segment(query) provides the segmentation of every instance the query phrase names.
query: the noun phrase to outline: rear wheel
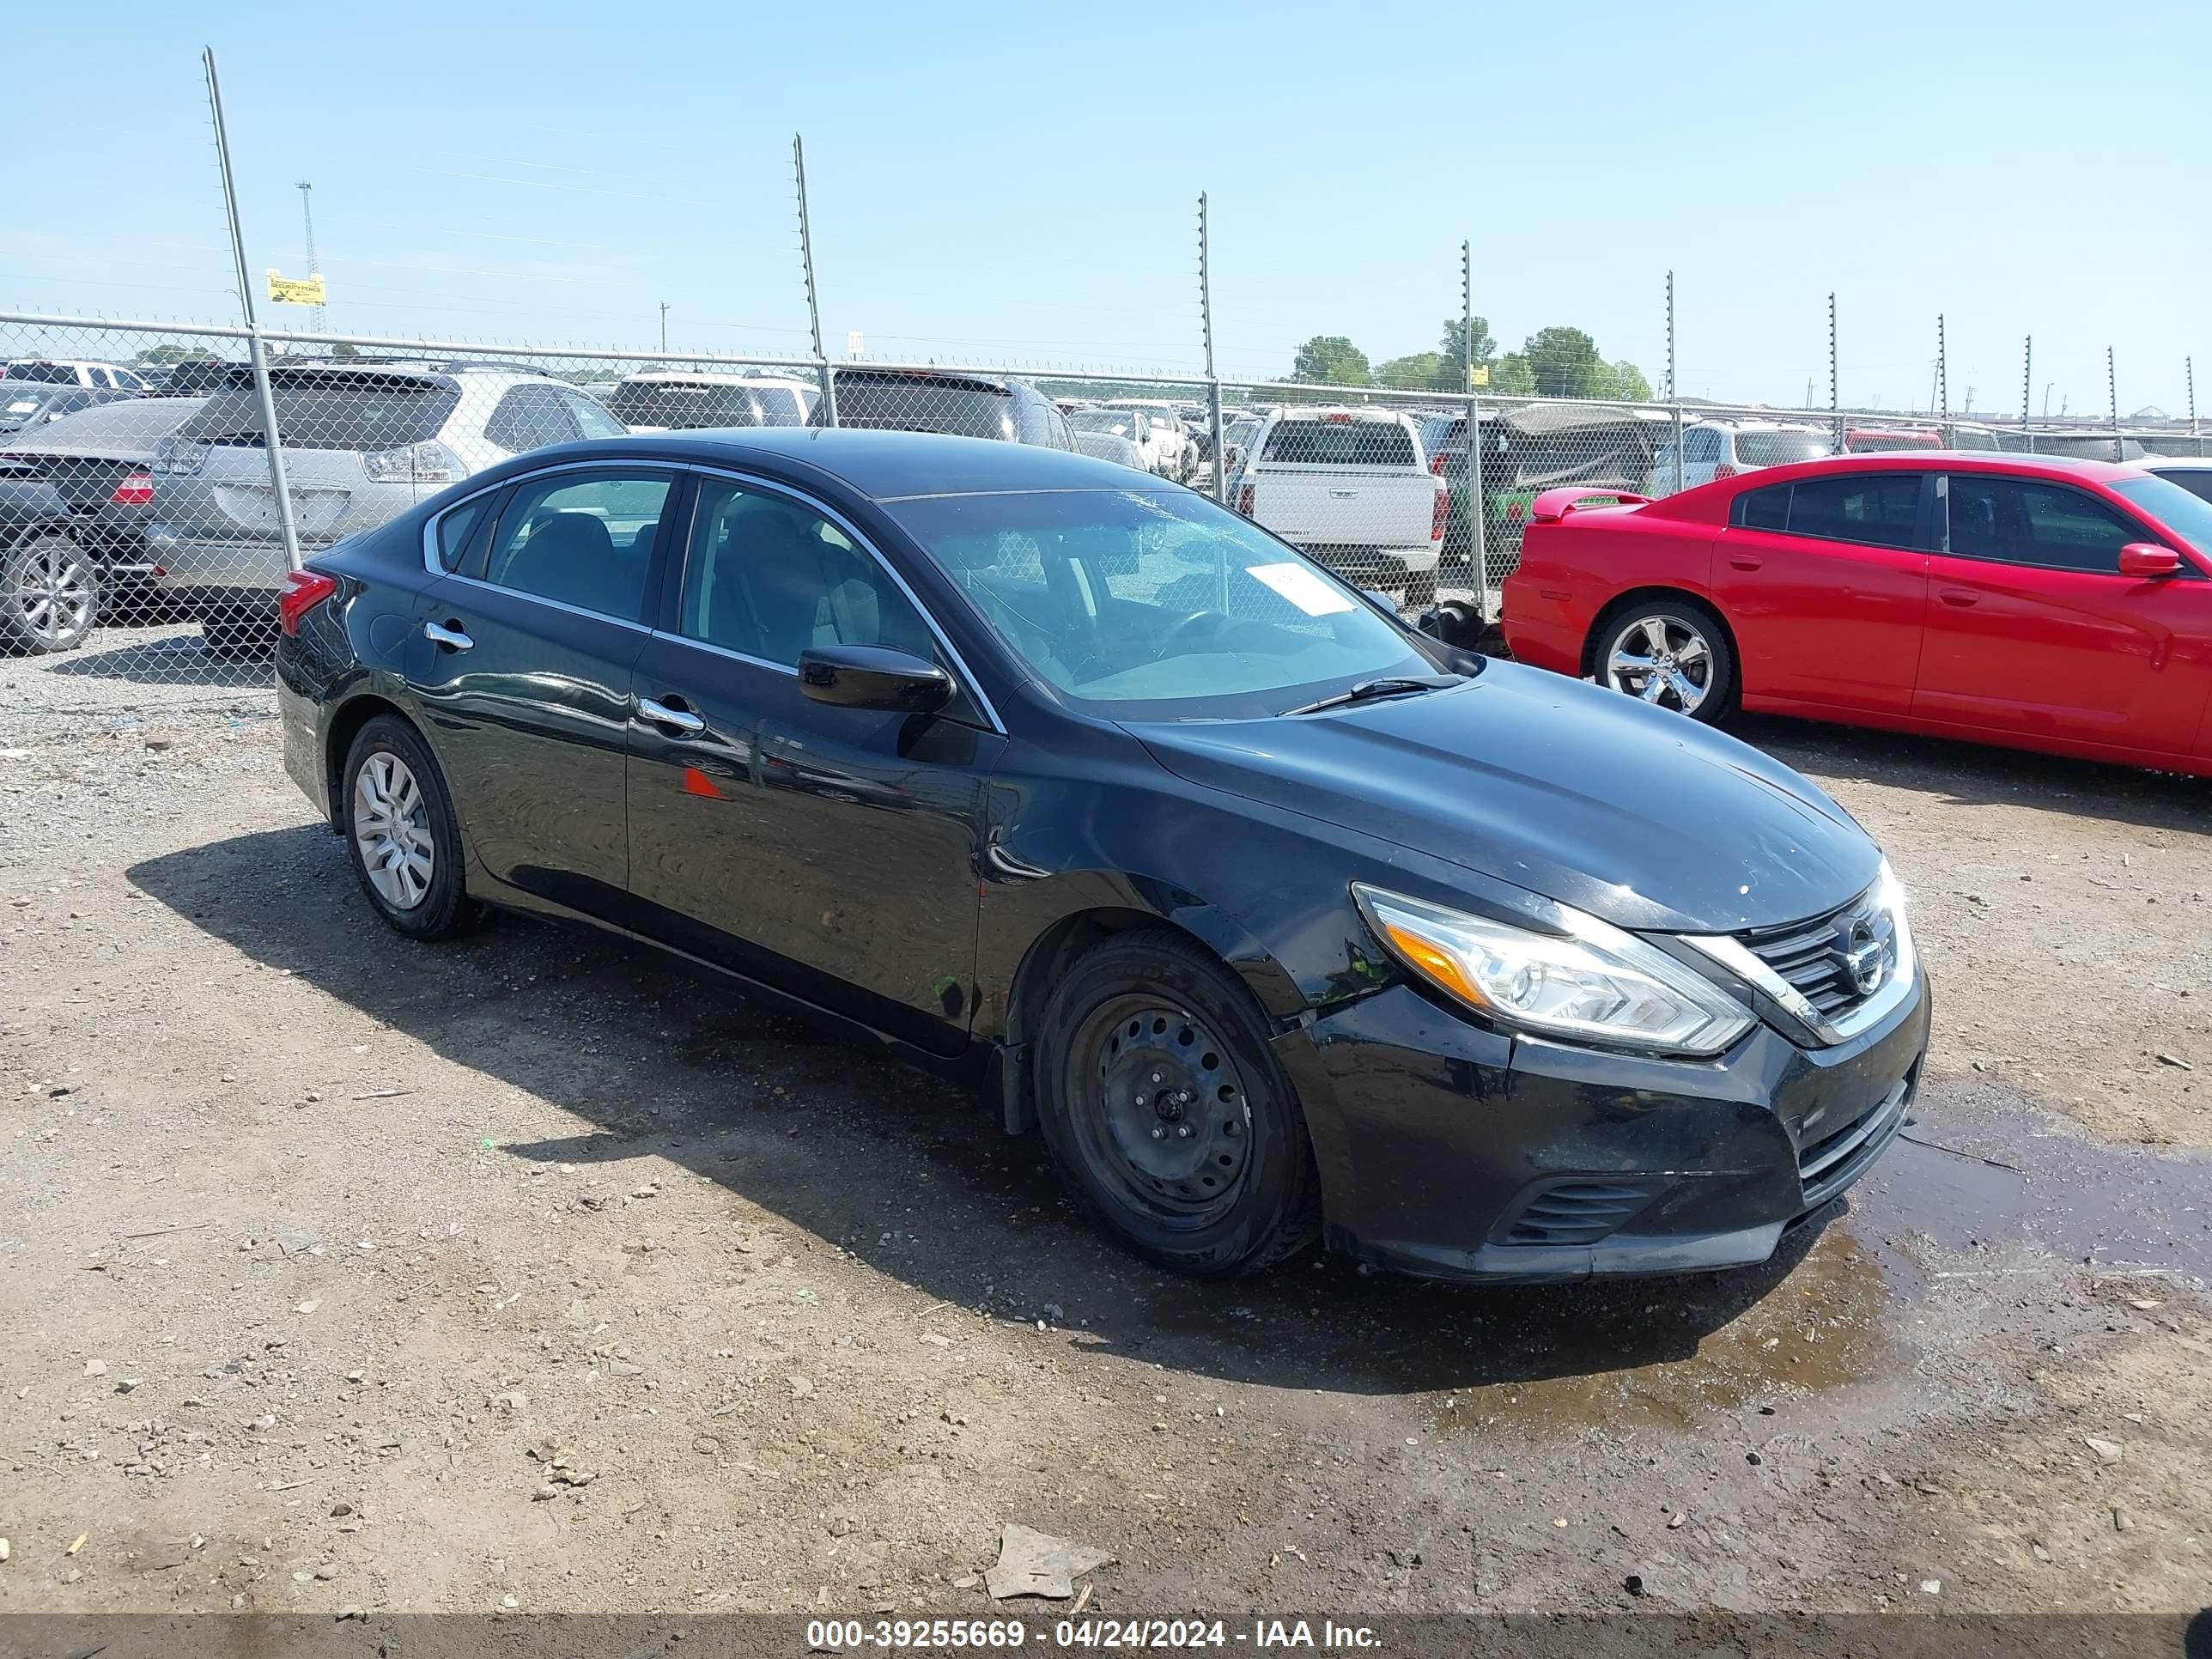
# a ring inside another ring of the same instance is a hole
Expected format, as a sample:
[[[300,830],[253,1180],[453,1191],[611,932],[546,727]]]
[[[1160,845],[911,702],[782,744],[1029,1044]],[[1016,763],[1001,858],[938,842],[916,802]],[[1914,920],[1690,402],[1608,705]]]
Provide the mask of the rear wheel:
[[[1069,969],[1045,1009],[1035,1064],[1042,1130],[1056,1161],[1087,1202],[1121,1238],[1154,1262],[1199,1276],[1223,1276],[1261,1268],[1304,1248],[1317,1231],[1316,1191],[1303,1113],[1270,1046],[1267,1026],[1247,988],[1179,933],[1160,927],[1115,936],[1086,953]]]
[[[442,775],[419,734],[402,719],[381,714],[366,722],[349,751],[341,777],[343,833],[362,890],[386,921],[402,934],[422,940],[441,940],[471,931],[483,921],[483,907],[466,896],[459,828]]]
[[[99,606],[97,574],[73,538],[58,530],[34,533],[0,556],[0,647],[20,653],[46,654],[73,651],[84,644],[96,622]]]
[[[1600,684],[1710,724],[1725,715],[1735,685],[1735,663],[1728,639],[1714,614],[1696,602],[1661,598],[1638,602],[1614,611],[1600,628],[1593,670]]]

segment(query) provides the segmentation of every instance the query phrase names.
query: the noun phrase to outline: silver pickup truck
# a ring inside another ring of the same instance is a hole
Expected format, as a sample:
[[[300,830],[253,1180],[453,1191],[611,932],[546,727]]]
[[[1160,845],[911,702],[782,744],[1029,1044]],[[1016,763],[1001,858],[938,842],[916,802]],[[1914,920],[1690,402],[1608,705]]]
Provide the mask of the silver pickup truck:
[[[1233,495],[1237,510],[1361,586],[1401,590],[1408,605],[1425,605],[1432,599],[1449,507],[1449,485],[1429,471],[1413,420],[1393,410],[1343,407],[1280,408],[1269,416],[1247,447]]]

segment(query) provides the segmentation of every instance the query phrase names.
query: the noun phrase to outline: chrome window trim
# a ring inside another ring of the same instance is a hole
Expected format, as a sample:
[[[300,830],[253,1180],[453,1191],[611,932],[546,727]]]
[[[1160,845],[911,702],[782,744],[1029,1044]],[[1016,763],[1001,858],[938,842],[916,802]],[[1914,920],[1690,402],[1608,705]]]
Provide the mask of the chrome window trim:
[[[835,508],[795,487],[743,471],[734,466],[691,462],[685,469],[701,477],[719,477],[785,498],[831,523],[887,574],[948,657],[961,686],[974,698],[996,735],[1007,736],[1007,730],[988,693],[931,611],[901,574],[864,532]],[[677,632],[666,636],[710,649],[735,659],[776,669],[797,678],[796,665],[770,662]],[[683,563],[678,592],[678,612],[681,617],[683,583],[689,580],[692,533],[696,526],[697,507],[696,495],[692,525],[687,527],[681,554]]]

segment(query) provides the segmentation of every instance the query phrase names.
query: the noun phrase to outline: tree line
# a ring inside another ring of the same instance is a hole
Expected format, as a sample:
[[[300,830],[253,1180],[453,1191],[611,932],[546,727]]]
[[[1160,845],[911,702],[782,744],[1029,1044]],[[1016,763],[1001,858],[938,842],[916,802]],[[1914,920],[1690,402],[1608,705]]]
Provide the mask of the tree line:
[[[1606,362],[1590,334],[1571,326],[1548,326],[1527,337],[1519,351],[1500,353],[1485,318],[1473,318],[1473,364],[1489,369],[1486,392],[1503,396],[1565,398],[1647,402],[1653,396],[1650,381],[1637,366],[1626,359]],[[1468,324],[1458,319],[1447,319],[1437,349],[1395,357],[1375,365],[1346,336],[1313,336],[1298,349],[1290,378],[1295,380],[1333,386],[1464,393],[1466,384]]]

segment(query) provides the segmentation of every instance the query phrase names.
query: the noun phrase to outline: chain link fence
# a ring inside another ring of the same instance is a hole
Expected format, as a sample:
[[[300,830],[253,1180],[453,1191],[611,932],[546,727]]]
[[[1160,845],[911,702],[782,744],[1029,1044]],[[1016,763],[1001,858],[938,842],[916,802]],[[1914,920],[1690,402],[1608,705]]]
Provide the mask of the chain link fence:
[[[257,374],[248,330],[0,313],[0,699],[29,710],[250,695],[264,689],[287,568],[497,462],[556,442],[666,429],[806,425],[946,433],[1080,452],[1212,495],[1415,617],[1443,599],[1495,615],[1498,583],[1514,568],[1533,499],[1562,484],[1653,497],[1758,467],[1837,453],[1957,447],[2113,459],[2204,452],[2204,439],[2179,427],[2124,429],[1698,404],[1605,404],[1199,379],[612,349],[544,349],[264,331],[265,373]]]

